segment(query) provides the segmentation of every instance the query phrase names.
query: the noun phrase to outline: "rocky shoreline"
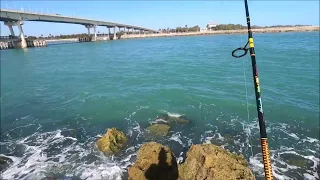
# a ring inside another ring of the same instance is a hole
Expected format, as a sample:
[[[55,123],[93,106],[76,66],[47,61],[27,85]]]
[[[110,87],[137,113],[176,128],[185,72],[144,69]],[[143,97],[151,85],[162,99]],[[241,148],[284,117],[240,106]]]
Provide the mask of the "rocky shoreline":
[[[201,180],[205,179],[226,180],[241,179],[252,180],[256,179],[254,175],[243,155],[232,153],[219,146],[212,144],[196,144],[191,146],[188,151],[184,162],[178,161],[175,154],[171,151],[170,147],[152,141],[143,144],[139,149],[137,153],[137,159],[128,169],[128,180],[148,180],[152,179],[161,180]],[[106,156],[115,155],[123,150],[129,138],[122,132],[116,128],[112,128],[107,130],[106,134],[97,140],[96,145],[99,150],[103,152]],[[172,126],[190,123],[186,116],[169,116],[161,113],[146,129],[150,136],[167,136],[169,130]]]

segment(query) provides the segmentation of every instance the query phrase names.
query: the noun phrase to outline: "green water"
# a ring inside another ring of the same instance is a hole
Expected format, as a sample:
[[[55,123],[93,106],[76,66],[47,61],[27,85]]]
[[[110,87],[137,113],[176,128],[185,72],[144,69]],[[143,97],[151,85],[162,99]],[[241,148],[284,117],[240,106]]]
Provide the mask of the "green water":
[[[144,130],[159,113],[184,114],[192,120],[189,125],[178,125],[172,128],[169,137],[157,139],[157,141],[170,146],[178,157],[181,152],[185,153],[191,144],[207,142],[218,144],[232,151],[243,153],[246,157],[257,178],[263,177],[259,139],[259,131],[257,123],[250,56],[235,60],[231,55],[232,50],[245,44],[247,36],[243,35],[224,35],[139,39],[104,42],[51,45],[45,48],[32,48],[25,50],[20,49],[1,51],[1,154],[13,158],[15,163],[3,175],[5,179],[19,178],[23,179],[40,179],[45,176],[68,177],[83,179],[120,179],[126,177],[126,169],[134,161],[136,152],[141,144],[146,141]],[[259,76],[262,94],[263,105],[274,169],[276,179],[304,178],[309,179],[318,177],[319,162],[319,33],[315,32],[294,33],[255,34],[255,43]],[[127,150],[113,160],[102,155],[94,148],[94,142],[108,127],[116,127],[127,133],[132,138]],[[301,167],[294,166],[290,159],[301,159],[305,164]],[[249,117],[247,111],[245,81],[247,89]],[[59,167],[58,173],[52,169]]]

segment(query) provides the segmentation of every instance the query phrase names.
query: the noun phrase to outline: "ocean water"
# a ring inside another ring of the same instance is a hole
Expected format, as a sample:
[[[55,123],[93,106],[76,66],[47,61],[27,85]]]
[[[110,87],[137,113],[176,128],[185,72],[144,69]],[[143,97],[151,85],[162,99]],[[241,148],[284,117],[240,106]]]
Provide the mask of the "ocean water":
[[[180,161],[184,156],[190,145],[204,142],[217,144],[233,152],[244,154],[257,179],[263,179],[263,170],[250,57],[236,59],[231,56],[232,50],[245,44],[248,35],[223,35],[122,40],[103,42],[50,45],[44,48],[17,49],[1,51],[1,155],[12,158],[13,162],[2,174],[2,179],[27,179],[34,180],[52,177],[59,179],[126,179],[128,167],[135,161],[137,151],[143,143],[153,140],[169,146]],[[319,179],[319,150],[320,146],[319,135],[319,32],[306,32],[292,33],[279,33],[254,34],[258,68],[273,169],[275,179]],[[97,150],[95,142],[109,127],[115,127],[125,132],[129,137],[129,142],[125,149],[116,155],[107,157]],[[167,138],[156,138],[148,136],[144,129],[161,113],[167,113],[172,116],[185,115],[192,121],[188,124],[173,126]]]

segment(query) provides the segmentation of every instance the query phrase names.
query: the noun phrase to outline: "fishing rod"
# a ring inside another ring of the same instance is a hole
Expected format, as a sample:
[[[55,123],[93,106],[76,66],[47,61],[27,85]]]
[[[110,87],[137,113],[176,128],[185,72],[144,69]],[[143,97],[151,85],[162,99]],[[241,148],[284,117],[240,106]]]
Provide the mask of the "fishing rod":
[[[248,4],[247,0],[244,0],[245,5],[246,17],[248,32],[248,41],[244,47],[241,47],[236,49],[232,52],[232,56],[236,58],[244,57],[247,53],[249,49],[251,58],[252,65],[253,77],[255,92],[258,117],[260,132],[260,137],[262,149],[262,153],[264,166],[265,177],[267,180],[271,180],[273,179],[270,155],[267,138],[267,136],[264,118],[261,95],[260,86],[256,62],[256,57],[254,48],[254,44],[251,27],[250,22],[250,18]],[[239,51],[243,51],[243,54],[238,55],[234,54]],[[247,47],[248,45],[249,43],[249,48]]]

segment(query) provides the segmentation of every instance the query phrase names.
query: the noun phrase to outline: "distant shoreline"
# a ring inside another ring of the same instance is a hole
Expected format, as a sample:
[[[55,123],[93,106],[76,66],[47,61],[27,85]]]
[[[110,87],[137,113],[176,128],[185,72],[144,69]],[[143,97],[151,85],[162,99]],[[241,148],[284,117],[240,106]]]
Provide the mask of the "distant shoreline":
[[[205,35],[224,34],[240,34],[247,33],[247,29],[242,29],[244,30],[218,30],[206,31],[194,32],[174,33],[163,33],[155,34],[127,35],[122,35],[121,38],[122,39],[143,38],[158,37],[165,37],[184,36],[190,36]],[[305,32],[316,31],[320,31],[320,27],[318,26],[298,26],[296,27],[278,27],[270,28],[252,29],[252,32],[257,33],[270,33],[289,32]]]
[[[144,38],[165,37],[186,36],[210,35],[221,34],[243,34],[247,33],[247,29],[244,29],[240,30],[215,30],[209,31],[191,32],[171,33],[146,34],[136,34],[122,35],[120,39],[131,39]],[[274,27],[270,28],[252,29],[252,32],[257,33],[270,33],[291,32],[305,32],[320,31],[320,27],[318,26],[299,26],[295,27]],[[78,42],[78,38],[68,38],[66,39],[47,39],[46,41],[50,43],[61,42]],[[109,40],[107,36],[104,37],[98,36],[96,41],[104,41]]]

